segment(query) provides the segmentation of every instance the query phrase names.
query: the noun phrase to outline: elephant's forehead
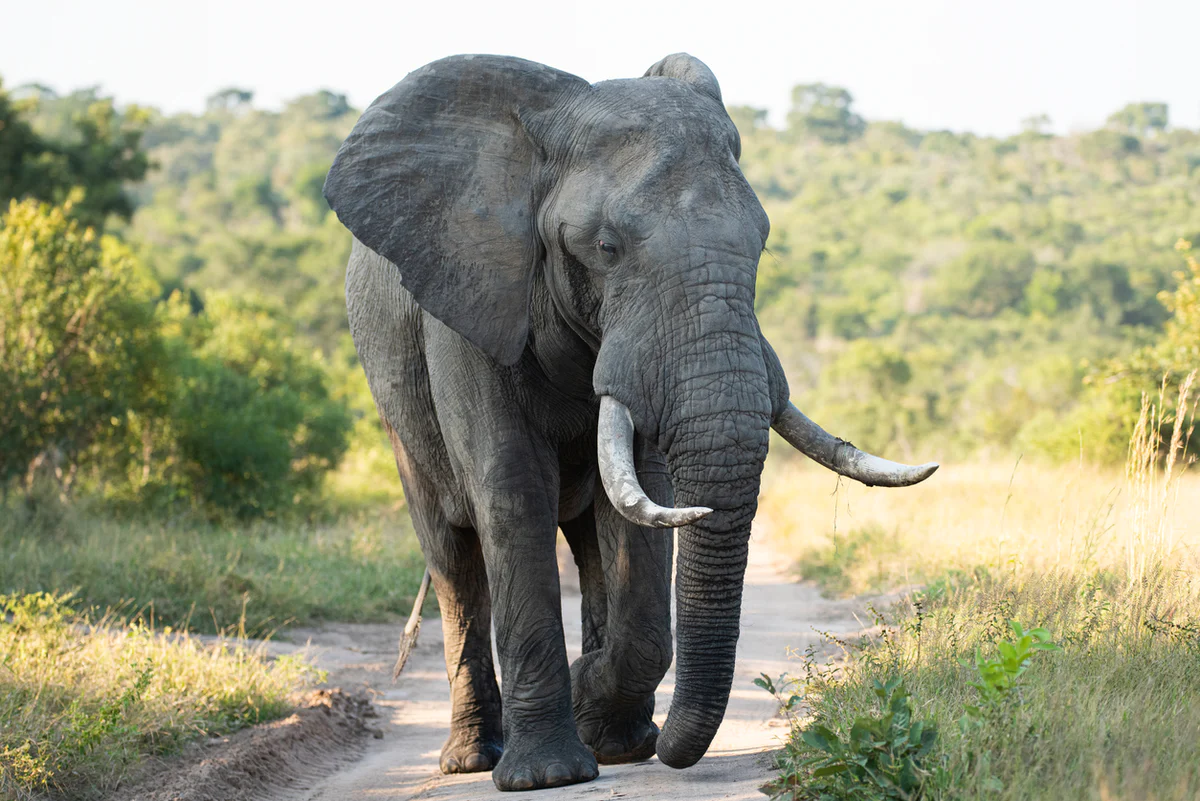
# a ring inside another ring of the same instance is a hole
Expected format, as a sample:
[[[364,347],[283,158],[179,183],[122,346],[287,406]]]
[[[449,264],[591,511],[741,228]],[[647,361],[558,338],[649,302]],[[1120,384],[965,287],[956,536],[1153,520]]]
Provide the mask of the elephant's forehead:
[[[661,152],[675,150],[693,150],[699,146],[708,149],[733,147],[736,140],[736,130],[719,103],[678,80],[659,78],[608,81],[595,84],[579,98],[580,110],[575,117],[578,135],[585,138],[591,148],[610,149],[641,145]]]

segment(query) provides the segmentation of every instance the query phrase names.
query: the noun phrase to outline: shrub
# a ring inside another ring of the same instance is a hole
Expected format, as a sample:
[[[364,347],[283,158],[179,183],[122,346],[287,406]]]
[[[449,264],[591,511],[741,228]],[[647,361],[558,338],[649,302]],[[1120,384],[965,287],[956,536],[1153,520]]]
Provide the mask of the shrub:
[[[141,496],[167,490],[168,496],[188,498],[205,507],[245,517],[279,513],[292,504],[314,496],[325,473],[337,464],[346,449],[353,423],[345,404],[330,397],[328,372],[320,355],[301,346],[294,328],[277,305],[260,298],[213,293],[201,313],[196,313],[178,292],[159,308],[157,317],[171,357],[175,380],[167,402],[167,418],[159,433],[160,464],[156,483],[148,482]]]
[[[51,455],[69,486],[79,456],[120,429],[128,411],[145,407],[157,388],[156,373],[161,367],[162,355],[152,322],[150,300],[157,290],[125,246],[110,236],[100,237],[68,216],[79,194],[62,206],[53,207],[33,201],[11,202],[0,226],[0,484],[26,472],[41,453]]]

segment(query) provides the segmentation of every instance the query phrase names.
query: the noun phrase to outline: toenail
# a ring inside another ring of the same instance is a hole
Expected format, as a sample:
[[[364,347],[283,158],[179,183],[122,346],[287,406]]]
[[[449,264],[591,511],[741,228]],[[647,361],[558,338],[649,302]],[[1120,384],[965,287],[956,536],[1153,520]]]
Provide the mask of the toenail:
[[[534,788],[535,784],[530,771],[523,771],[514,774],[510,782],[511,786],[517,790],[530,790]]]
[[[561,763],[552,763],[545,768],[544,774],[546,786],[554,786],[569,782],[573,778],[568,767]]]

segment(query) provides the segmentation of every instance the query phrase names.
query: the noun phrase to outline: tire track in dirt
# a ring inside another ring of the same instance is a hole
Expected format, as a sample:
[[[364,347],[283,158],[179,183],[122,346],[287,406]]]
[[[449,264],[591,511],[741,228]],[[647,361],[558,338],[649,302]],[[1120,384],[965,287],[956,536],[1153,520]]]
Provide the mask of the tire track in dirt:
[[[845,634],[862,630],[854,615],[859,603],[824,599],[813,585],[794,581],[785,574],[782,564],[757,532],[752,540],[743,600],[742,627],[734,685],[725,719],[706,757],[696,766],[679,772],[654,760],[632,765],[602,766],[595,782],[536,792],[537,801],[610,798],[662,799],[666,801],[708,801],[712,799],[760,799],[759,787],[772,777],[771,752],[780,747],[788,729],[777,715],[775,701],[751,683],[762,671],[773,676],[800,666],[787,658],[789,648],[800,651],[823,640],[813,629]],[[420,641],[398,683],[389,681],[400,625],[343,625],[289,632],[292,643],[308,643],[318,665],[330,672],[329,684],[345,687],[365,687],[374,697],[384,737],[367,744],[362,759],[291,797],[308,801],[463,801],[507,797],[496,791],[488,773],[444,777],[438,770],[438,756],[449,731],[450,711],[439,620],[435,616],[424,621]],[[570,658],[579,654],[581,635],[577,579],[570,575],[572,567],[563,571],[564,625]],[[674,671],[667,674],[658,691],[655,718],[660,724],[665,718],[674,684]],[[294,651],[297,646],[277,643],[276,651]]]

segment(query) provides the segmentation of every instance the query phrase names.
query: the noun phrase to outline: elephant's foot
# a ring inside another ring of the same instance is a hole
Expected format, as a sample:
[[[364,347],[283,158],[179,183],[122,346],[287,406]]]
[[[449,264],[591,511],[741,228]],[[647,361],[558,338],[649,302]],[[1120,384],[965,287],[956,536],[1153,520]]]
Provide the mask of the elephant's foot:
[[[582,655],[572,666],[573,709],[577,730],[581,739],[592,751],[600,764],[616,764],[643,761],[654,755],[660,728],[652,720],[655,705],[654,690],[661,675],[657,671],[637,682],[622,681],[604,651]]]
[[[503,755],[492,773],[494,785],[501,791],[524,791],[561,786],[594,780],[598,775],[597,761],[590,750],[582,743],[574,731],[560,733],[552,737],[526,735],[512,738],[514,742],[506,743]]]
[[[440,769],[444,774],[482,772],[491,771],[500,760],[504,749],[500,739],[483,737],[477,732],[465,729],[453,732],[443,748],[440,757]]]
[[[616,764],[645,761],[654,755],[659,729],[650,717],[654,708],[650,705],[625,714],[599,709],[593,711],[576,708],[576,720],[581,740],[591,749],[599,764]]]

